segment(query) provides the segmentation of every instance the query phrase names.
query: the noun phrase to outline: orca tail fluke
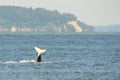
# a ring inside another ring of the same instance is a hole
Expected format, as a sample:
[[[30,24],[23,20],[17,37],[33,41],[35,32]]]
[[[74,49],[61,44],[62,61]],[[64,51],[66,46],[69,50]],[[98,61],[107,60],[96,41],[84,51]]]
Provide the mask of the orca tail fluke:
[[[45,53],[47,50],[45,49],[41,49],[37,47],[34,47],[34,48],[37,53],[37,62],[41,62],[41,55]]]
[[[41,55],[37,58],[37,62],[41,62]]]

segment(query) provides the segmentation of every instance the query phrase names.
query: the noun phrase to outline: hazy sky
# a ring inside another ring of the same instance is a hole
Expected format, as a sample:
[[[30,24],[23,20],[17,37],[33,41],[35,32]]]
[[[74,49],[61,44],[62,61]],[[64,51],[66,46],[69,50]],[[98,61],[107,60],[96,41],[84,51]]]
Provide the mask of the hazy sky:
[[[120,24],[120,0],[0,0],[0,5],[12,5],[26,7],[40,8],[44,8],[52,10],[58,10],[60,12],[67,12],[75,14],[77,16],[78,20],[82,21],[88,24],[96,26],[97,25],[103,25],[116,24]]]

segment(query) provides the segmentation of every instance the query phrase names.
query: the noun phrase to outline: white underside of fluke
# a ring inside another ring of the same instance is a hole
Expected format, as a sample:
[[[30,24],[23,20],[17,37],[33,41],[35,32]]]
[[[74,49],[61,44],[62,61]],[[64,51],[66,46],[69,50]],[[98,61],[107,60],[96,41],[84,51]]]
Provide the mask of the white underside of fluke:
[[[34,47],[35,51],[38,53],[37,56],[38,57],[43,54],[48,50],[46,49],[41,49],[37,47]]]

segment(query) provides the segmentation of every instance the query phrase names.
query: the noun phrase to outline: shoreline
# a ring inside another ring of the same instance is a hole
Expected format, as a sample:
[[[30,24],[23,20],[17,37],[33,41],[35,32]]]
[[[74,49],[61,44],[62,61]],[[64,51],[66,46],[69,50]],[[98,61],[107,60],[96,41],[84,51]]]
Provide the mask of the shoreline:
[[[120,35],[120,32],[63,32],[65,33],[59,32],[48,33],[44,32],[46,33],[42,32],[0,32],[0,35]]]

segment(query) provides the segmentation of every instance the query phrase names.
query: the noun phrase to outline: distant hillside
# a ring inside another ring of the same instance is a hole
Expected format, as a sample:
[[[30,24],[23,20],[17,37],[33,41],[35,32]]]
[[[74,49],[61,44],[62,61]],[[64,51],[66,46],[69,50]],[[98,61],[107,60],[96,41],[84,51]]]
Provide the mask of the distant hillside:
[[[104,26],[99,26],[95,27],[95,32],[120,32],[120,25],[108,25]]]
[[[68,13],[64,13],[62,14],[57,11],[52,11],[44,9],[38,8],[34,9],[30,8],[19,7],[9,6],[0,6],[0,32],[84,32],[93,31],[94,28],[91,26],[85,24],[77,20],[76,16],[72,14]]]

